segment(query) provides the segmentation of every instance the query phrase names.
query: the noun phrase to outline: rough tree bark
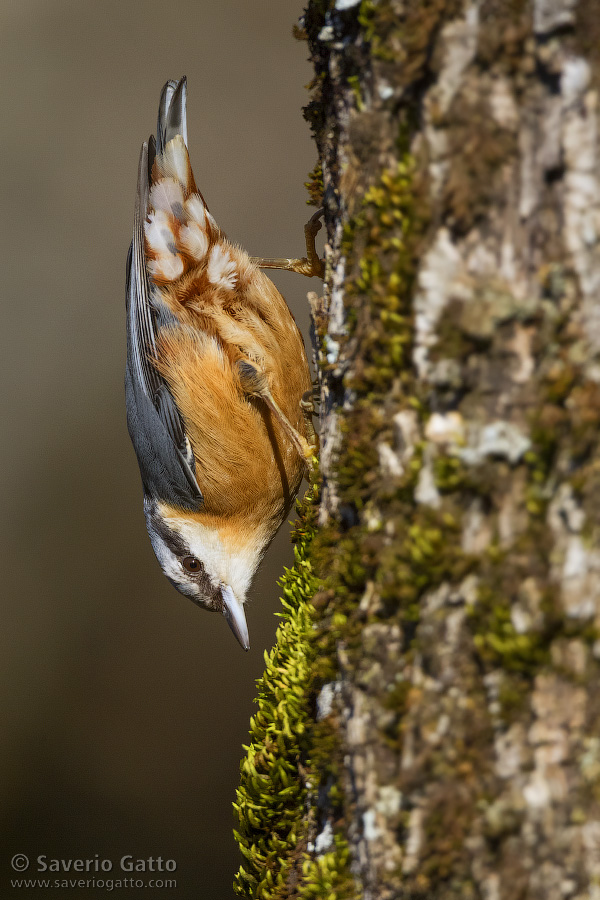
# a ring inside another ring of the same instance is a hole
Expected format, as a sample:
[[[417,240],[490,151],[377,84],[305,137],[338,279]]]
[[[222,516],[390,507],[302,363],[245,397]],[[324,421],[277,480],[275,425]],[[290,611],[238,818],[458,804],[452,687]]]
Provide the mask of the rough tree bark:
[[[324,297],[311,296],[321,396],[322,493],[302,514],[296,568],[286,575],[287,617],[266,672],[238,803],[245,865],[236,887],[246,897],[449,898],[510,900],[600,897],[600,293],[600,162],[599,158],[600,20],[593,0],[311,0],[302,23],[316,70],[308,112],[322,163],[309,186],[317,203],[323,195],[328,236]]]

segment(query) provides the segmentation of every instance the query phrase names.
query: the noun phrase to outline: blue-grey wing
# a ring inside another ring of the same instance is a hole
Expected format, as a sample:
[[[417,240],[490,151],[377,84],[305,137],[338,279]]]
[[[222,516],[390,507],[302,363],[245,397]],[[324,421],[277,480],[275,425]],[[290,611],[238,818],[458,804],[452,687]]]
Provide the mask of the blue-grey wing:
[[[128,429],[137,456],[145,492],[153,497],[190,510],[199,510],[203,498],[196,479],[194,458],[181,415],[165,381],[151,362],[157,357],[156,329],[159,316],[151,304],[151,288],[146,270],[143,223],[146,216],[149,188],[149,174],[155,154],[154,138],[144,144],[140,155],[133,238],[127,261],[127,331],[126,400]]]

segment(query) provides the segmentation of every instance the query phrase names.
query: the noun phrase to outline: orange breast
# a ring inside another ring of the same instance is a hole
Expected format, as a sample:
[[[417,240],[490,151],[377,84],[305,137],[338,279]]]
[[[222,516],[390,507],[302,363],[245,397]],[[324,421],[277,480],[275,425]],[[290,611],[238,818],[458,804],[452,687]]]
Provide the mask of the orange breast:
[[[312,387],[303,341],[286,303],[271,281],[238,249],[227,245],[239,275],[234,291],[206,283],[205,270],[192,271],[176,283],[162,288],[162,297],[181,324],[160,332],[157,365],[170,387],[183,419],[195,455],[197,480],[206,501],[200,516],[235,517],[241,514],[257,522],[272,521],[274,533],[292,503],[304,471],[304,463],[284,431],[261,400],[244,395],[234,363],[241,358],[250,359],[266,373],[273,396],[296,430],[306,434],[300,403],[303,393]]]

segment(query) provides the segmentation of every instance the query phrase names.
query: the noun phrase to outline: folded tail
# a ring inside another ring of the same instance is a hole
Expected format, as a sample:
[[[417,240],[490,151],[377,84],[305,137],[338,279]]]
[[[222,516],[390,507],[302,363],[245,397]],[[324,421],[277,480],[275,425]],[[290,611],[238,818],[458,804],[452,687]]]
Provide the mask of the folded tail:
[[[220,230],[209,212],[203,197],[196,187],[187,149],[186,82],[185,76],[179,82],[169,81],[164,85],[159,104],[156,142],[152,138],[149,147],[149,156],[153,159],[149,176],[149,189],[144,226],[146,264],[151,278],[159,285],[177,280],[188,270],[205,260],[211,247],[221,236]]]
[[[164,85],[159,102],[156,141],[156,153],[161,154],[168,141],[178,134],[182,135],[186,148],[188,143],[187,132],[187,113],[186,109],[187,97],[187,81],[185,76],[178,81],[170,80]]]

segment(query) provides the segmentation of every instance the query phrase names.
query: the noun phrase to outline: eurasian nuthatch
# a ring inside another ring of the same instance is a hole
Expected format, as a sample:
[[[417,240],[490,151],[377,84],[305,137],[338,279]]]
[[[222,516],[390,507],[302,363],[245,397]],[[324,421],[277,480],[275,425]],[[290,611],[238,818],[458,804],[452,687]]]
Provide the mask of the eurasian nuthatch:
[[[216,223],[196,186],[188,157],[186,118],[186,79],[167,82],[161,94],[156,135],[141,147],[133,235],[127,263],[127,340],[126,399],[128,427],[143,481],[145,518],[152,546],[166,577],[181,592],[206,609],[223,612],[242,647],[249,649],[244,603],[258,564],[289,510],[315,447],[302,397],[311,397],[311,378],[301,336],[285,300],[259,267],[281,268],[321,276],[324,268],[314,248],[314,237],[320,225],[318,212],[306,228],[307,259],[255,259],[229,241]]]

